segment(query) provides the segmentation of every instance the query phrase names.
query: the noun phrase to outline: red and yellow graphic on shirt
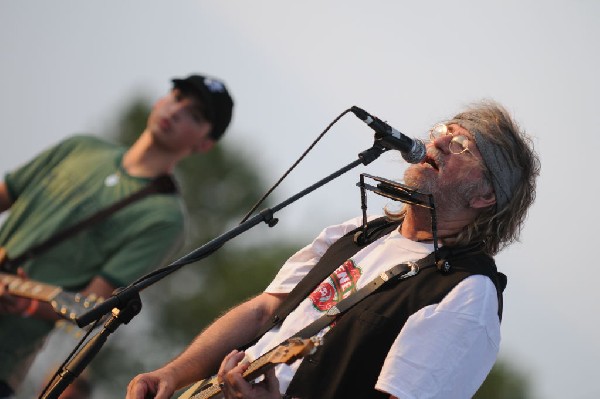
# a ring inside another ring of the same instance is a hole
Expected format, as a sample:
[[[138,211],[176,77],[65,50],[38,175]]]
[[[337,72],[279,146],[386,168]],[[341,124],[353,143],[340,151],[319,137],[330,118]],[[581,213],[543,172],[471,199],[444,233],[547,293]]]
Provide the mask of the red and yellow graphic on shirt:
[[[337,303],[351,294],[357,291],[356,283],[362,273],[361,269],[355,266],[353,261],[350,259],[339,267],[311,293],[309,297],[315,308],[323,312],[329,309]]]

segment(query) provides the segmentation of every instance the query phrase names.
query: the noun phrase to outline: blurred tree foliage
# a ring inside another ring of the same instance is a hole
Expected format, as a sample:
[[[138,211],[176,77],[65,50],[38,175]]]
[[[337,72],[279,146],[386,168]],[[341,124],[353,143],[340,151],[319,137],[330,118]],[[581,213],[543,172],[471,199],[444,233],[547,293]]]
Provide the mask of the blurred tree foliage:
[[[226,246],[197,264],[189,265],[142,292],[143,312],[132,321],[139,326],[132,332],[125,326],[114,334],[91,365],[91,370],[94,377],[94,398],[123,397],[128,382],[136,374],[158,367],[179,353],[197,333],[226,310],[243,300],[262,291],[274,275],[278,268],[300,245],[293,243],[293,238],[286,242],[272,243],[258,247]],[[221,143],[210,153],[191,157],[182,162],[176,173],[188,214],[189,227],[187,242],[178,255],[184,255],[236,225],[266,189],[255,167],[241,155]],[[523,375],[511,369],[507,362],[499,361],[475,396],[476,399],[529,399],[529,385]],[[126,145],[132,144],[145,126],[150,104],[141,96],[132,102],[120,116],[112,134],[113,139]],[[260,209],[270,206],[267,201]],[[146,319],[139,324],[136,319]]]
[[[508,362],[500,360],[496,363],[481,387],[473,397],[473,399],[528,399],[532,397],[530,390],[530,386],[529,381],[524,374],[514,369]]]

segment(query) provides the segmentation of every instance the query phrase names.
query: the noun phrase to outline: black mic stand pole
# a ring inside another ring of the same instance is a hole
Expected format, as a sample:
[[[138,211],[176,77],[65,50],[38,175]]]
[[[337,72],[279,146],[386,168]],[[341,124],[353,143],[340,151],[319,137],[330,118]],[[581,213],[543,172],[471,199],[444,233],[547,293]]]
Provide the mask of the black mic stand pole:
[[[96,355],[107,340],[109,335],[115,331],[121,324],[127,324],[141,311],[142,303],[139,294],[130,298],[123,308],[116,308],[112,309],[112,315],[105,323],[103,329],[87,342],[83,348],[65,365],[62,371],[57,375],[49,386],[42,394],[41,399],[57,399],[64,391],[79,375],[87,366]]]
[[[109,335],[113,332],[122,324],[126,324],[141,310],[141,302],[139,296],[140,291],[162,279],[185,265],[195,262],[206,257],[220,248],[227,242],[258,224],[264,221],[270,227],[275,226],[279,220],[273,217],[274,213],[361,164],[367,165],[375,160],[388,149],[376,138],[374,145],[358,155],[358,159],[312,185],[272,208],[267,208],[256,215],[163,268],[140,279],[135,283],[116,292],[110,297],[76,319],[78,326],[83,327],[113,311],[113,315],[106,323],[104,329],[89,341],[87,343],[59,375],[52,385],[40,399],[57,399],[64,390],[84,369],[99,351]]]

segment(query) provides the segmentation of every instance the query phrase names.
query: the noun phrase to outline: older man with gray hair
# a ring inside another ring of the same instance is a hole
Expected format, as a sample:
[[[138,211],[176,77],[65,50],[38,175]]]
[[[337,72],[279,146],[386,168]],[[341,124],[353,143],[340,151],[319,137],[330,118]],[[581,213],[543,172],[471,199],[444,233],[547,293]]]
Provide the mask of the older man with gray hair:
[[[384,217],[371,219],[366,225],[361,217],[324,229],[314,241],[289,258],[263,293],[231,310],[202,332],[182,354],[158,370],[139,375],[129,384],[127,399],[169,398],[175,390],[217,373],[210,381],[193,385],[183,397],[205,397],[200,392],[219,391],[226,398],[400,398],[469,398],[473,396],[493,366],[499,349],[503,291],[506,285],[506,276],[498,272],[492,256],[505,246],[517,239],[528,209],[535,197],[535,180],[539,173],[539,162],[529,138],[517,126],[503,107],[490,100],[473,105],[447,122],[432,127],[425,160],[406,169],[404,187],[413,196],[428,199],[409,203],[397,212],[387,211]],[[264,378],[247,383],[245,374],[268,356],[274,348],[287,348],[295,337],[306,339],[315,335],[321,338],[316,352],[290,364],[280,364],[265,371]]]

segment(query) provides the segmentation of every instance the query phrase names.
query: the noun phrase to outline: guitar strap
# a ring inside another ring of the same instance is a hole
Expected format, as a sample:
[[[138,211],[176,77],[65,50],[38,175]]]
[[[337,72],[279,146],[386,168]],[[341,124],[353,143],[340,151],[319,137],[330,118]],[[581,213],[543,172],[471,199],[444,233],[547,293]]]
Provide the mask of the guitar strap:
[[[395,266],[384,272],[357,291],[353,294],[342,300],[328,310],[325,314],[314,321],[293,336],[296,337],[307,339],[317,334],[326,327],[334,322],[336,318],[340,316],[359,302],[377,290],[386,283],[407,278],[416,275],[420,270],[435,266],[435,257],[433,252],[425,257],[415,262],[402,263]]]
[[[439,257],[436,263],[435,251],[422,258],[414,262],[407,262],[396,265],[381,274],[353,294],[345,298],[326,311],[324,315],[320,317],[292,336],[307,339],[316,335],[326,327],[333,323],[337,318],[361,301],[376,291],[387,283],[391,283],[417,275],[422,270],[435,267],[442,273],[446,273],[450,272],[450,267],[447,261],[449,256],[464,255],[468,253],[477,251],[480,247],[479,243],[475,245],[452,249],[443,247],[438,250]],[[497,279],[491,279],[497,287],[499,300],[499,317],[501,321],[502,309],[502,298],[501,294],[506,285],[506,278],[502,273],[498,273]],[[452,266],[452,270],[470,270],[467,268]],[[497,280],[504,278],[503,282]]]
[[[321,258],[308,274],[297,284],[287,296],[284,302],[276,309],[272,318],[264,324],[255,337],[240,349],[244,349],[249,347],[255,343],[267,332],[272,328],[283,321],[297,306],[300,302],[306,298],[315,288],[341,264],[367,245],[368,242],[351,239],[356,234],[361,231],[365,231],[364,226],[359,226],[336,241],[327,249]],[[366,231],[369,233],[370,241],[375,241],[376,239],[388,234],[400,225],[398,222],[392,222],[385,217],[381,217],[368,222]]]
[[[287,315],[297,307],[300,302],[308,296],[332,271],[341,264],[340,259],[348,259],[369,243],[389,233],[398,227],[401,222],[393,222],[383,217],[368,222],[366,231],[362,226],[348,233],[337,241],[329,248],[307,276],[289,293],[286,299],[274,313],[272,319],[263,325],[258,334],[251,341],[238,349],[243,350],[254,344],[267,332],[275,326],[283,322]],[[416,262],[399,264],[382,274],[359,290],[341,301],[322,316],[294,335],[301,338],[310,338],[330,324],[343,313],[374,292],[387,282],[395,281],[415,275],[420,270],[435,266],[443,273],[463,268],[454,266],[450,267],[448,259],[464,256],[469,253],[474,253],[481,250],[481,243],[476,243],[462,247],[443,247],[438,249],[438,260],[436,264],[433,252]],[[499,316],[502,312],[502,298],[501,293],[506,285],[506,276],[498,272],[496,276],[490,276],[497,287],[500,301]],[[370,237],[366,242],[357,240],[356,234],[362,231]]]
[[[147,195],[155,193],[168,194],[177,192],[177,186],[170,175],[162,175],[155,178],[147,185],[141,189],[107,207],[102,209],[86,218],[73,225],[61,230],[41,243],[35,245],[18,256],[14,258],[9,258],[5,248],[0,247],[0,270],[9,273],[16,273],[17,268],[26,261],[41,254],[65,239],[105,219],[117,211],[136,201],[141,199]]]

